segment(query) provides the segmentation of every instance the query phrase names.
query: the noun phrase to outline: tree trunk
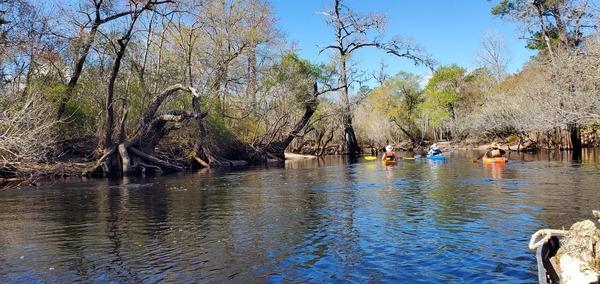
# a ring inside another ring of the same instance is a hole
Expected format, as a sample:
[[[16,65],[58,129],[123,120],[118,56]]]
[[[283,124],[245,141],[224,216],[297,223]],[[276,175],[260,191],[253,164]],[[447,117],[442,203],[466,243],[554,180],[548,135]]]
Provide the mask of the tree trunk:
[[[194,89],[178,84],[167,88],[160,94],[148,105],[143,117],[143,119],[136,135],[120,144],[111,146],[97,162],[96,166],[85,174],[92,176],[105,176],[116,177],[124,175],[137,174],[145,174],[150,172],[159,173],[185,170],[182,166],[173,165],[154,156],[154,150],[160,142],[163,137],[173,130],[179,129],[183,121],[192,118],[199,117],[194,113],[183,111],[172,111],[166,114],[155,116],[157,110],[165,99],[170,95],[182,90],[190,92],[196,97],[198,96]],[[176,123],[171,127],[166,127],[169,122]]]
[[[119,48],[117,51],[115,60],[110,74],[105,105],[106,120],[103,132],[100,141],[100,147],[105,152],[112,147],[113,142],[114,122],[114,96],[115,90],[114,90],[117,77],[120,71],[120,67],[126,51],[135,23],[142,12],[140,11],[132,14],[132,18],[127,31],[123,37],[117,41]]]
[[[569,133],[572,146],[572,160],[578,162],[582,161],[582,146],[581,135],[579,125],[578,123],[569,123],[568,126]]]
[[[344,120],[344,132],[348,154],[357,154],[361,153],[361,150],[357,140],[356,137],[352,124],[352,120],[351,115],[347,115]]]
[[[92,46],[95,40],[95,37],[101,25],[138,12],[139,11],[128,11],[107,15],[103,18],[100,16],[104,14],[100,12],[108,7],[101,7],[106,4],[101,1],[94,1],[95,10],[94,15],[94,19],[88,34],[85,34],[83,26],[80,32],[80,38],[83,43],[81,48],[76,51],[80,54],[75,63],[73,72],[67,86],[65,94],[62,98],[57,109],[57,119],[60,120],[66,109],[66,105],[70,100],[80,77],[87,57]],[[148,9],[154,4],[147,3],[142,10]]]
[[[346,61],[347,55],[342,53],[340,57],[340,79],[342,96],[342,100],[344,111],[342,112],[342,116],[344,131],[344,140],[346,141],[347,153],[352,154],[360,153],[360,148],[358,144],[352,123],[352,113],[350,101],[348,91],[348,82],[346,65]]]
[[[202,167],[209,168],[213,166],[219,166],[222,164],[219,158],[214,155],[210,148],[206,143],[203,138],[207,136],[207,128],[203,119],[207,114],[206,112],[201,112],[200,105],[200,99],[198,96],[195,96],[192,102],[192,106],[196,115],[196,119],[197,125],[199,130],[196,145],[195,143],[194,150],[193,159],[201,165]]]
[[[285,160],[284,151],[297,136],[300,132],[308,123],[310,119],[317,109],[318,103],[317,99],[319,94],[317,85],[316,81],[313,85],[313,89],[309,100],[305,104],[305,112],[302,118],[297,122],[292,130],[291,130],[283,141],[274,143],[269,147],[268,152],[270,154],[281,160]]]
[[[66,92],[59,105],[57,111],[57,119],[60,120],[66,109],[66,105],[70,100],[72,96],[83,69],[83,67],[92,45],[95,38],[95,35],[99,26],[99,20],[100,19],[96,18],[95,22],[91,29],[89,34],[85,38],[85,43],[82,49],[81,48],[82,52],[75,65],[75,67],[67,86]]]

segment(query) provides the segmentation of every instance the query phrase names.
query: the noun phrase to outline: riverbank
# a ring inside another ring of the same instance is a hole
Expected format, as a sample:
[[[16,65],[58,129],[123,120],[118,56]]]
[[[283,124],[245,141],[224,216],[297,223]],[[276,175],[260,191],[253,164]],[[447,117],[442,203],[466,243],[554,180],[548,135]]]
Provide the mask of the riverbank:
[[[0,187],[4,190],[29,186],[36,186],[62,178],[71,177],[83,177],[83,173],[95,163],[96,160],[80,158],[74,155],[58,157],[54,163],[5,163],[0,167]],[[453,142],[437,142],[438,146],[445,152],[449,150],[456,151],[479,151],[482,153],[489,147],[489,143],[479,143],[475,141],[464,141],[459,143]],[[289,161],[314,159],[318,157],[314,155],[299,154],[286,152],[284,157]],[[517,145],[515,141],[514,143],[501,145],[501,148],[508,152],[517,150]],[[81,156],[91,157],[91,155],[83,155]],[[370,149],[365,149],[366,153]],[[402,151],[400,147],[398,151]]]
[[[4,177],[0,177],[0,186],[3,190],[27,186],[37,186],[41,184],[40,180],[47,179],[82,176],[82,173],[89,167],[90,163],[74,162],[68,161],[49,164],[31,164],[5,165],[1,171]]]
[[[94,161],[92,160],[86,162],[66,160],[50,164],[38,163],[40,164],[27,164],[21,163],[8,165],[6,163],[0,170],[0,187],[4,190],[28,186],[38,186],[42,184],[42,180],[50,180],[55,178],[76,177],[81,177],[86,170],[91,166]],[[306,155],[291,153],[285,153],[286,160],[295,160],[316,159],[315,155]]]

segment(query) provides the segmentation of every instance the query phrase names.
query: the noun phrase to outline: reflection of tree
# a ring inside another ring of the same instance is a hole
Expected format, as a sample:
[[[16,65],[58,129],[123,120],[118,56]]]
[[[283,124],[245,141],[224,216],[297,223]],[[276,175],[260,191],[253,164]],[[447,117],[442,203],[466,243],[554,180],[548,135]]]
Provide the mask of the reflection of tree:
[[[131,244],[131,239],[129,230],[130,226],[128,215],[129,203],[129,191],[127,187],[127,179],[125,179],[121,185],[117,187],[108,187],[100,191],[105,198],[100,198],[99,201],[101,216],[104,222],[104,232],[110,244],[108,250],[110,267],[108,271],[116,273],[120,279],[129,279],[135,281],[139,281],[134,270],[127,263],[123,257]]]
[[[60,228],[62,241],[58,243],[58,248],[64,254],[71,256],[68,265],[70,271],[77,271],[81,277],[85,277],[87,273],[85,268],[89,266],[89,262],[93,260],[88,256],[89,234],[93,231],[94,227],[88,225],[95,224],[98,213],[90,209],[94,202],[98,202],[102,192],[96,192],[98,195],[90,197],[90,192],[86,190],[71,190],[67,193],[62,193],[48,205],[55,214],[49,215],[54,218],[52,228]],[[107,188],[107,183],[99,182],[96,187]]]
[[[427,185],[427,194],[430,200],[438,202],[437,206],[431,209],[435,212],[429,213],[440,229],[455,231],[454,226],[446,226],[449,224],[465,224],[479,218],[481,214],[475,209],[481,200],[478,194],[473,194],[471,186],[461,182],[455,178],[461,175],[462,168],[454,166],[447,166],[447,164],[440,164],[434,169],[438,177]]]
[[[356,210],[357,206],[362,206],[356,196],[355,190],[359,188],[359,181],[356,179],[357,175],[357,163],[347,167],[342,167],[344,173],[339,176],[343,179],[339,181],[346,186],[343,187],[350,190],[340,190],[341,199],[340,210],[340,217],[342,222],[338,231],[340,235],[335,240],[339,247],[333,247],[334,252],[336,252],[340,263],[343,263],[346,270],[346,275],[351,275],[353,269],[361,263],[365,254],[359,243],[361,236],[359,229],[355,226]]]
[[[404,200],[397,202],[403,205],[397,209],[404,214],[398,214],[398,218],[418,222],[423,219],[415,219],[412,217],[425,215],[426,207],[423,201],[426,200],[426,185],[423,181],[428,180],[428,172],[424,171],[425,167],[420,163],[413,163],[403,166],[403,171],[405,174],[405,179],[409,181],[406,187],[402,188],[403,192],[401,196]]]

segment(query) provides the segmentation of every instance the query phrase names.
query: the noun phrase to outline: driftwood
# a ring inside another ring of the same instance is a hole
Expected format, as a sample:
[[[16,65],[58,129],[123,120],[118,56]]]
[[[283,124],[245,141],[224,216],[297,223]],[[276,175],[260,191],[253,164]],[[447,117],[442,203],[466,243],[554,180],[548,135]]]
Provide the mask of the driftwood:
[[[598,283],[600,278],[600,230],[598,230],[596,223],[590,220],[584,220],[573,224],[561,241],[561,245],[556,255],[560,269],[560,275],[562,283]]]

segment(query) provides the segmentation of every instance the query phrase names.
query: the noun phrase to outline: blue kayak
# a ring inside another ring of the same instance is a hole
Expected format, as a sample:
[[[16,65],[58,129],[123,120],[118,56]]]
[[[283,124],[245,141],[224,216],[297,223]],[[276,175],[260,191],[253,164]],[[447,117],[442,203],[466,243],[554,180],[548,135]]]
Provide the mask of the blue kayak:
[[[445,160],[445,156],[443,155],[427,155],[427,158],[433,160]]]

